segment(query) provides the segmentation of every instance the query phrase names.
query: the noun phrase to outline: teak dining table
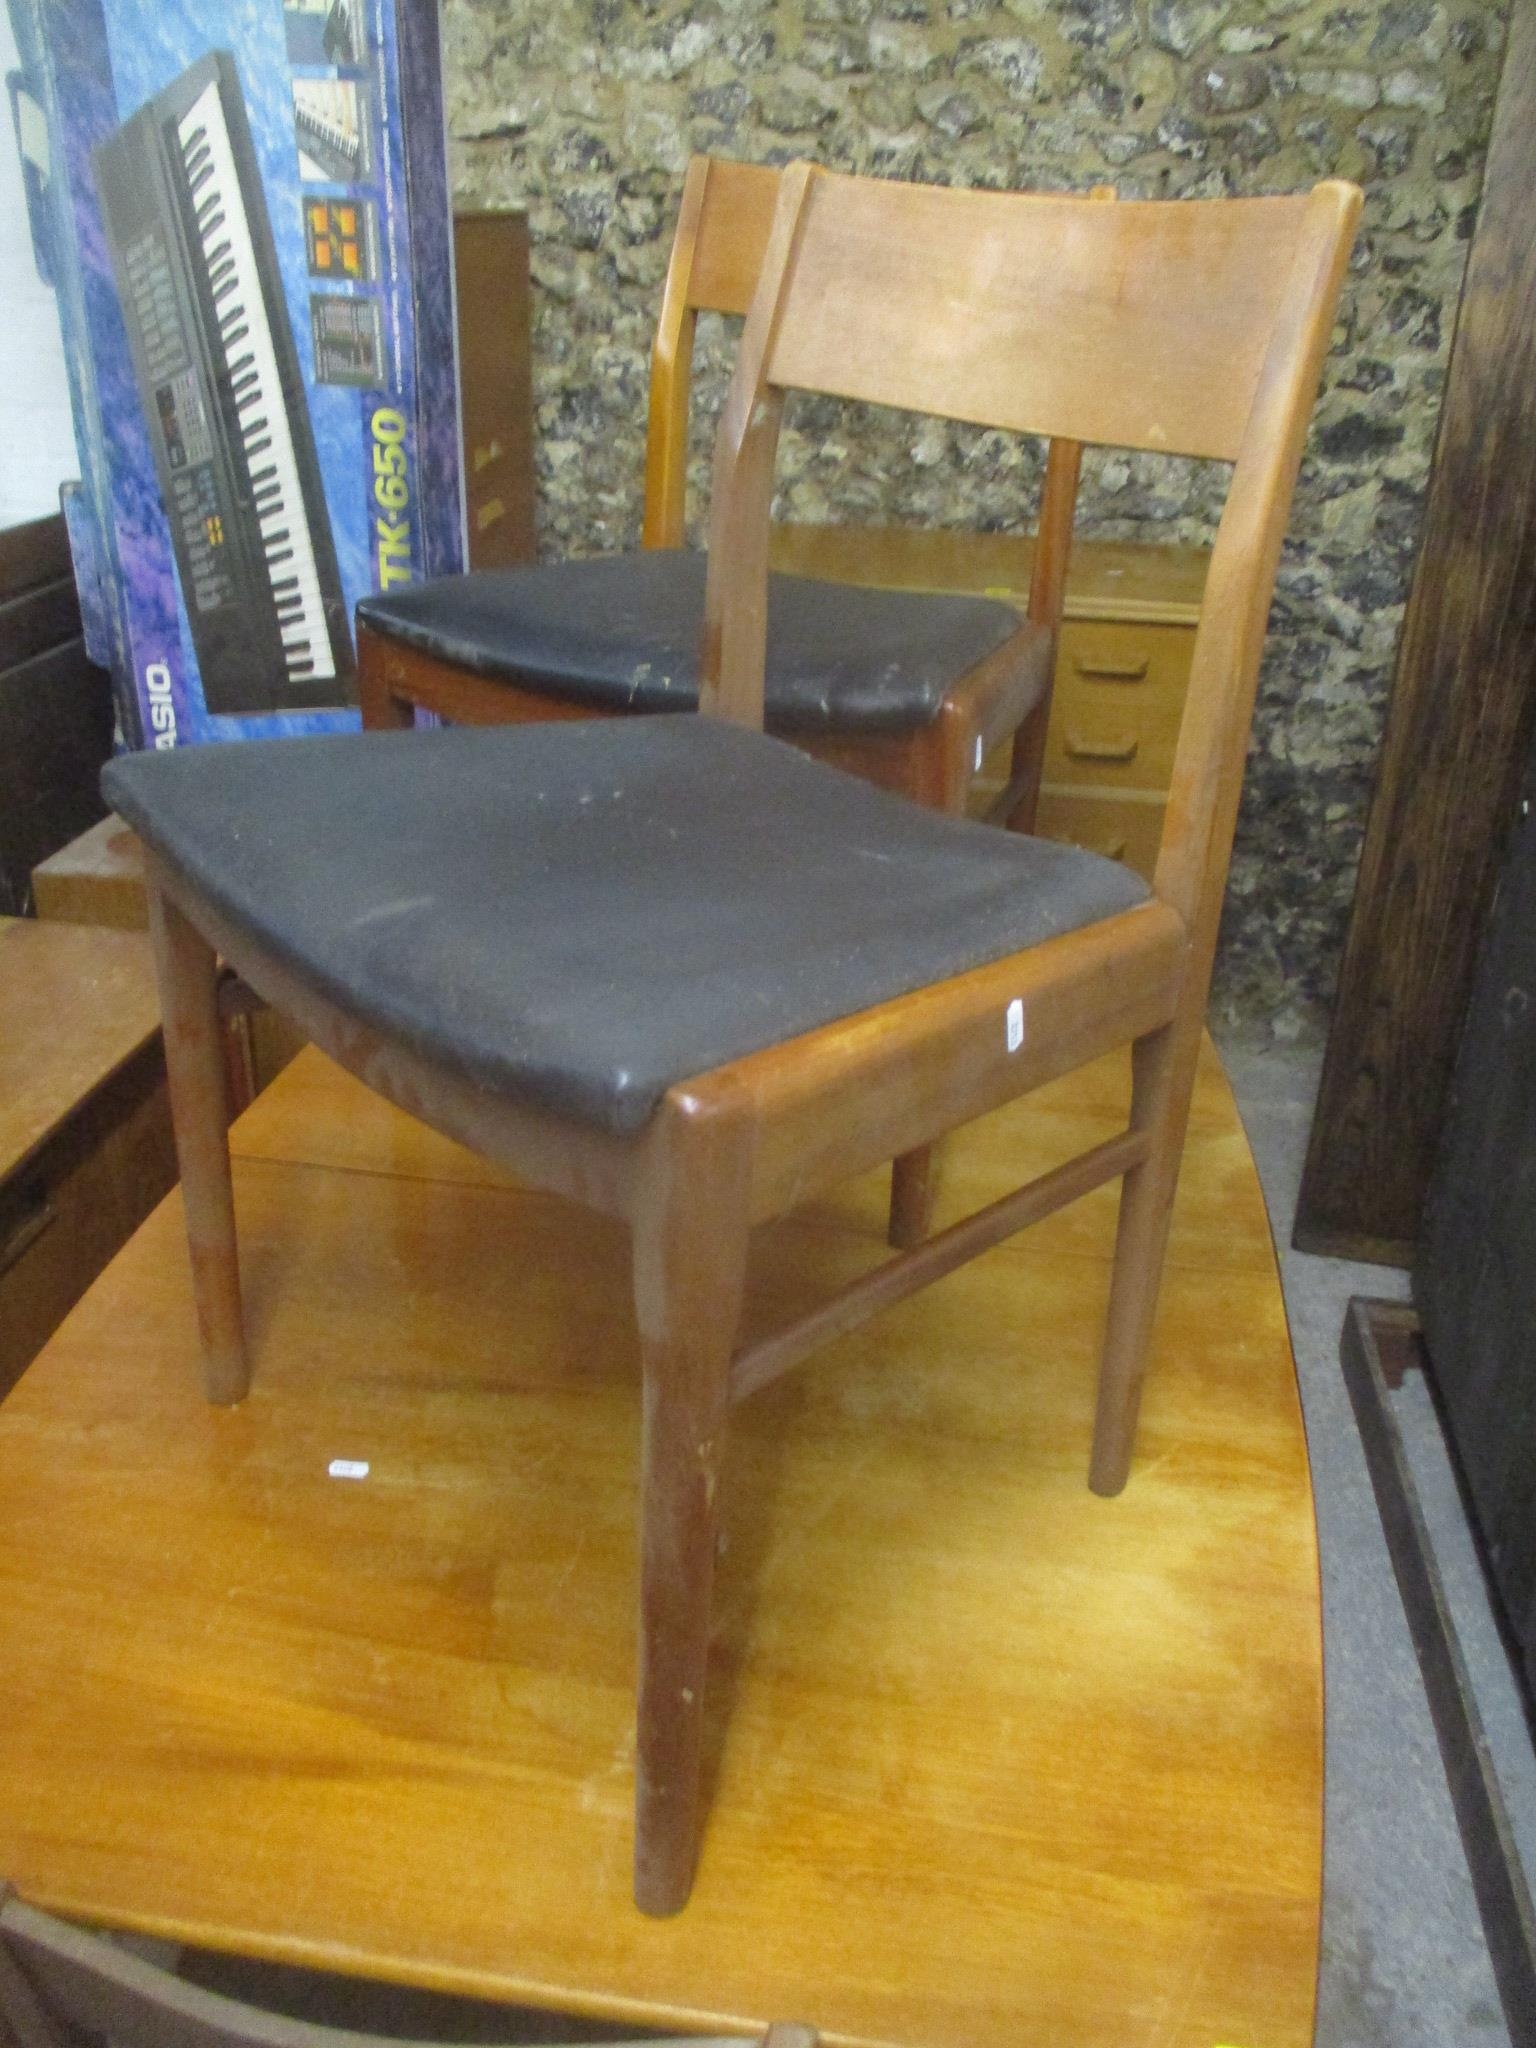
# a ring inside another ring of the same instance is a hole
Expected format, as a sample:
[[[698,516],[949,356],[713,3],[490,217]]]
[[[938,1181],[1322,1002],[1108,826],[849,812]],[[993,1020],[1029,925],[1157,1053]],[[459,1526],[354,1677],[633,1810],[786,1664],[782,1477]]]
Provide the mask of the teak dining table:
[[[711,1672],[708,1816],[694,1898],[674,1921],[645,1918],[629,1898],[638,1373],[622,1237],[592,1215],[523,1190],[305,1051],[233,1129],[255,1384],[232,1411],[202,1399],[178,1193],[166,1200],[98,1281],[0,1409],[0,1870],[30,1902],[92,1922],[263,1957],[622,2020],[723,2032],[793,2015],[838,2041],[920,2048],[1305,2048],[1312,2038],[1321,1879],[1322,1693],[1316,1534],[1297,1389],[1266,1214],[1232,1095],[1205,1047],[1136,1462],[1126,1493],[1101,1500],[1083,1482],[1116,1198],[1107,1187],[863,1328],[739,1410]],[[1112,1058],[967,1129],[949,1149],[940,1223],[1122,1127],[1127,1074]],[[753,1316],[766,1329],[882,1256],[884,1180],[875,1173],[763,1230],[754,1242]]]

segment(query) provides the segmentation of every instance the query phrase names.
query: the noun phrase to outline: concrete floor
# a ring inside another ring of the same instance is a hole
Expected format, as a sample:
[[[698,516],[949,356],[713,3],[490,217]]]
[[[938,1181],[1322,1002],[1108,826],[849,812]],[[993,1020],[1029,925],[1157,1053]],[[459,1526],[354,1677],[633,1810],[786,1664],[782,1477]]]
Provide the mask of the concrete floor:
[[[1304,1405],[1321,1538],[1327,1690],[1327,1792],[1324,1930],[1317,2048],[1506,2048],[1509,2042],[1430,1715],[1338,1359],[1343,1310],[1352,1294],[1407,1298],[1406,1274],[1304,1255],[1288,1246],[1317,1081],[1317,1055],[1228,1043],[1223,1052],[1263,1181],[1276,1238]],[[1413,1375],[1394,1401],[1516,1827],[1529,1870],[1536,1866],[1536,1766],[1527,1719],[1496,1627],[1430,1396]]]

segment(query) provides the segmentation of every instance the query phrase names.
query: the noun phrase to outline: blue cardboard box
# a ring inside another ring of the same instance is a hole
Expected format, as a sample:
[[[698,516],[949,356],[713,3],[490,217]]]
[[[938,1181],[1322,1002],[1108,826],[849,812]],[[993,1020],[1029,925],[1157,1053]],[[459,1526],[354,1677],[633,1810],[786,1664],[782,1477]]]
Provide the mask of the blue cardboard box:
[[[41,269],[58,293],[82,477],[68,522],[95,657],[112,670],[126,738],[146,746],[330,730],[356,723],[352,612],[362,594],[462,568],[464,523],[454,342],[452,252],[437,11],[425,0],[8,0],[23,69],[10,85]]]

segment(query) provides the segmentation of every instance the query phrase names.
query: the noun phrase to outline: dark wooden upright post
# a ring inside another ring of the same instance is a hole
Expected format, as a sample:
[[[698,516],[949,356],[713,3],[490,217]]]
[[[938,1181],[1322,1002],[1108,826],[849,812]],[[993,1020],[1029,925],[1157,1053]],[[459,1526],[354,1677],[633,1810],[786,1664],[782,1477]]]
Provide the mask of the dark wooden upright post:
[[[1536,239],[1531,197],[1536,188],[1536,0],[1514,0],[1478,215],[1453,343],[1420,547],[1295,1227],[1298,1248],[1407,1265],[1418,1231],[1471,974],[1536,712]]]
[[[536,558],[531,353],[530,247],[527,215],[519,210],[455,211],[454,240],[464,472],[468,523],[468,568],[475,570],[514,566]]]

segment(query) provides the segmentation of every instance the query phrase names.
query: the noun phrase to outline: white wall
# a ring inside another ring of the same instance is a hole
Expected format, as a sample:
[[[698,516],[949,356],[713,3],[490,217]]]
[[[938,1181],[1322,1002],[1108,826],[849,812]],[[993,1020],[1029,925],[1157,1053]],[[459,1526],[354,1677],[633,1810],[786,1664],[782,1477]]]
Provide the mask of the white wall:
[[[78,474],[63,354],[53,293],[39,280],[32,254],[21,173],[7,98],[0,99],[0,529],[57,510],[59,482]],[[18,62],[6,7],[0,4],[0,78]]]

